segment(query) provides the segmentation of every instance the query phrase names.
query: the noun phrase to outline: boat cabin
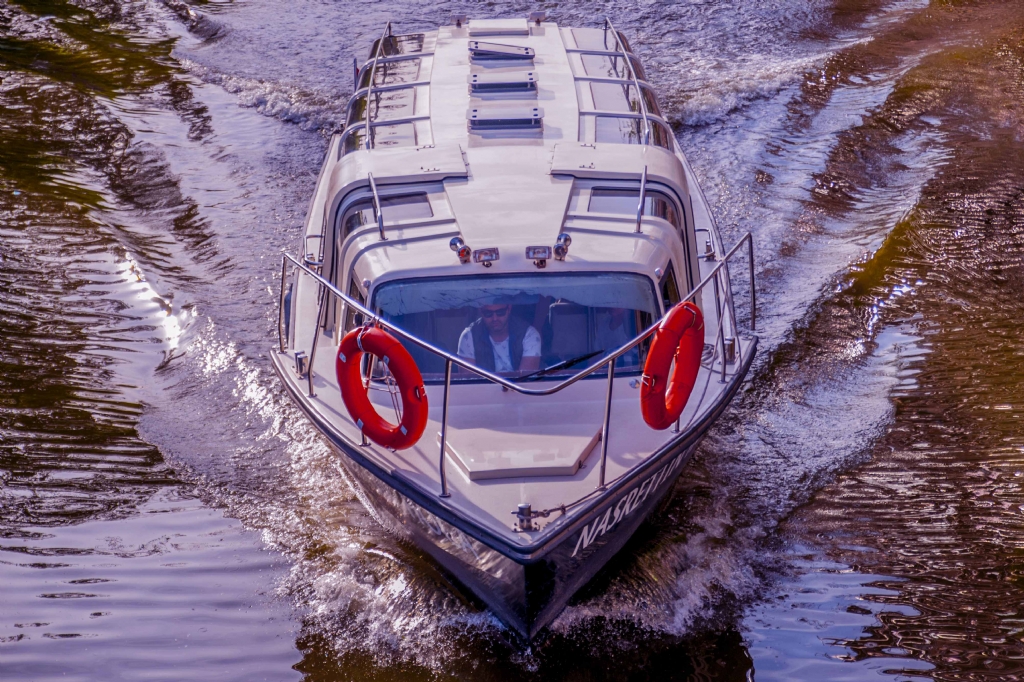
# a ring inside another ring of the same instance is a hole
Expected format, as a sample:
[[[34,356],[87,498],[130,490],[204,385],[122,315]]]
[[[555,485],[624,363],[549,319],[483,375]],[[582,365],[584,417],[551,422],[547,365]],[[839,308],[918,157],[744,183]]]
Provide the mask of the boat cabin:
[[[334,141],[330,153],[337,159],[313,208],[323,216],[323,231],[309,235],[309,251],[335,286],[402,328],[440,348],[472,359],[470,337],[483,326],[482,307],[506,316],[513,348],[479,360],[484,368],[519,377],[563,362],[562,374],[599,359],[645,330],[699,281],[697,239],[685,171],[676,154],[675,141],[625,37],[609,28],[564,28],[523,20],[471,21],[426,34],[388,35],[374,43],[369,60],[358,72],[343,134]],[[364,321],[361,316],[332,299],[324,324],[337,338]],[[440,381],[445,365],[441,358],[407,343],[427,381]],[[626,373],[639,373],[644,349],[620,357],[617,367]],[[474,380],[474,374],[462,371],[453,379]]]

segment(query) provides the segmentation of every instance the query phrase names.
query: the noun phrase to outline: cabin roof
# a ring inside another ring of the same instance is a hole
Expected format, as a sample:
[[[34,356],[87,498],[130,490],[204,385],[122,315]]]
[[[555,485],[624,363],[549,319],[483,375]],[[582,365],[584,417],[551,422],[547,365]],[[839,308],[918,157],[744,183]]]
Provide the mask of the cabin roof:
[[[548,22],[535,24],[520,20],[502,20],[443,27],[425,36],[421,53],[395,56],[392,60],[420,59],[419,72],[411,84],[414,102],[396,105],[401,123],[416,133],[414,145],[408,138],[377,136],[374,149],[364,149],[365,137],[352,151],[352,129],[332,146],[333,164],[326,179],[326,196],[320,203],[327,216],[334,216],[354,198],[371,196],[371,174],[380,197],[433,183],[434,217],[420,224],[385,225],[386,242],[381,240],[376,227],[355,232],[341,243],[343,271],[356,267],[360,280],[431,275],[481,274],[480,263],[461,264],[447,242],[458,235],[474,250],[498,247],[501,256],[489,272],[521,271],[535,268],[524,252],[527,246],[553,246],[562,230],[582,228],[564,262],[549,262],[549,270],[629,270],[649,273],[664,263],[679,241],[678,234],[656,224],[637,235],[633,220],[595,220],[588,228],[586,216],[569,217],[567,213],[575,180],[605,180],[638,184],[646,167],[648,181],[673,191],[686,212],[687,182],[673,137],[671,150],[656,145],[595,143],[592,131],[581,134],[581,114],[597,111],[587,86],[594,80],[582,66],[582,53],[572,31]],[[475,59],[470,47],[486,50],[529,48],[532,60]],[[504,81],[533,83],[533,89],[517,91],[474,91],[471,83]],[[531,115],[540,112],[542,124],[486,127],[486,119]],[[390,114],[378,103],[375,120],[383,125]],[[474,127],[473,115],[485,120],[483,127]]]

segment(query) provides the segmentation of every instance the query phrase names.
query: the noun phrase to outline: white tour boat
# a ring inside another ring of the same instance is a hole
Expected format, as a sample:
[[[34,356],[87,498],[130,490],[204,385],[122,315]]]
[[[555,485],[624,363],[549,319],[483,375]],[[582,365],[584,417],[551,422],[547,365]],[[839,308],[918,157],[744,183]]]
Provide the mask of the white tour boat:
[[[388,26],[357,73],[344,132],[333,136],[308,213],[299,259],[286,255],[282,264],[280,338],[272,360],[286,387],[310,420],[332,442],[378,519],[433,557],[455,579],[523,637],[533,638],[624,544],[670,490],[700,440],[736,392],[755,355],[753,249],[749,234],[725,252],[707,204],[627,40],[606,21],[602,28],[562,28],[537,13],[521,19],[454,21],[436,31],[398,36]],[[738,252],[750,270],[737,280],[744,305],[735,304],[728,262]]]

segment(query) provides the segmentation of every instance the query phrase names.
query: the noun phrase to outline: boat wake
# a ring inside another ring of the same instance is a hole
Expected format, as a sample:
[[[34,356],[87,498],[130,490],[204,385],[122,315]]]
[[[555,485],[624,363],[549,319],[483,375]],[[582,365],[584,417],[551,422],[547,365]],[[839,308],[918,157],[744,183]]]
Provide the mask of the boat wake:
[[[291,86],[278,82],[222,73],[190,59],[182,59],[181,64],[190,73],[204,82],[219,87],[236,96],[241,106],[255,109],[258,113],[280,121],[297,125],[302,130],[319,132],[325,135],[341,130],[344,126],[345,113],[344,106],[345,99],[339,99],[336,93],[324,93],[306,90],[297,86]]]

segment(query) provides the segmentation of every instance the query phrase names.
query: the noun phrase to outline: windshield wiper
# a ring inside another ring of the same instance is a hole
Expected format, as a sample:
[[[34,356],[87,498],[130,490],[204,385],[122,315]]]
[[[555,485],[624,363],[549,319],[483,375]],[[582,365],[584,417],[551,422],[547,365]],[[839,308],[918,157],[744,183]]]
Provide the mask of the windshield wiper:
[[[539,370],[519,378],[524,380],[544,375],[554,371],[568,368],[578,364],[600,354],[604,353],[604,349],[600,349],[577,357],[562,361],[543,369]]]

